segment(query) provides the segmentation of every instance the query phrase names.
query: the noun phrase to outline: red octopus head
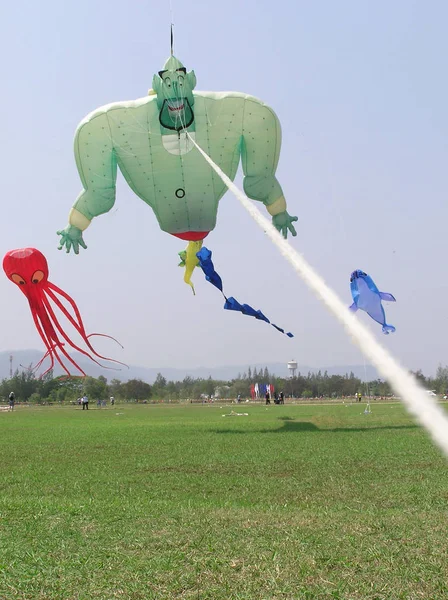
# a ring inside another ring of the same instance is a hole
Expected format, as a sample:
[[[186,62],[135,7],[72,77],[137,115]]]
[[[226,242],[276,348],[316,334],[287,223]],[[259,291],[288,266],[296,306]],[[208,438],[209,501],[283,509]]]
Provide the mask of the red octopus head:
[[[46,283],[48,279],[48,266],[47,261],[43,254],[38,250],[34,248],[23,248],[9,251],[3,258],[3,268],[8,278],[15,283],[23,292],[27,297],[34,292],[34,286],[39,286]]]

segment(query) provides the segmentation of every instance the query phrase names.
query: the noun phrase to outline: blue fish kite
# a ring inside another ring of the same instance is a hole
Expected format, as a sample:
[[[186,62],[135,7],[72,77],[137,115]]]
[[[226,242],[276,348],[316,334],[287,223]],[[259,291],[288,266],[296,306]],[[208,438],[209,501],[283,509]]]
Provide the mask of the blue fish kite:
[[[290,332],[285,333],[285,330],[272,323],[260,310],[256,310],[248,304],[241,304],[233,297],[227,297],[223,291],[223,285],[221,277],[216,271],[213,263],[211,259],[212,253],[209,249],[204,246],[195,254],[199,261],[199,264],[205,275],[207,281],[208,281],[218,289],[221,291],[225,299],[224,309],[227,310],[238,311],[245,315],[250,316],[270,324],[277,330],[291,338],[295,336]]]
[[[382,325],[382,330],[385,335],[396,331],[395,327],[386,323],[386,318],[384,309],[382,305],[382,301],[396,302],[395,298],[391,293],[380,292],[370,276],[360,270],[355,270],[350,277],[350,286],[354,303],[348,308],[355,313],[358,309],[363,310],[374,320]]]

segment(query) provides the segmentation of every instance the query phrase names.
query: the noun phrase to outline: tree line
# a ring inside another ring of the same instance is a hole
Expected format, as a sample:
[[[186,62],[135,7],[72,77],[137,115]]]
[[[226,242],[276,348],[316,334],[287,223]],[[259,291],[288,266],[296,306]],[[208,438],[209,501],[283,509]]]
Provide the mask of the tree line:
[[[90,401],[105,400],[112,396],[118,401],[165,401],[198,400],[202,397],[213,397],[225,399],[233,399],[239,395],[243,398],[249,398],[251,385],[257,383],[272,384],[276,392],[283,391],[285,397],[304,398],[335,397],[350,397],[359,392],[364,396],[385,397],[392,395],[392,391],[388,383],[380,379],[367,382],[363,382],[352,373],[344,375],[330,375],[326,372],[299,374],[292,379],[272,375],[266,367],[258,371],[255,367],[229,381],[187,376],[181,381],[169,381],[160,372],[152,385],[139,379],[133,379],[123,382],[117,379],[107,380],[103,375],[96,378],[90,377],[54,378],[51,372],[42,377],[37,376],[31,368],[15,372],[12,378],[4,378],[0,384],[0,399],[6,400],[10,392],[14,391],[17,401],[61,403],[75,402],[86,393]],[[426,377],[421,370],[411,372],[424,388],[440,394],[448,393],[448,366],[439,366],[435,377]]]

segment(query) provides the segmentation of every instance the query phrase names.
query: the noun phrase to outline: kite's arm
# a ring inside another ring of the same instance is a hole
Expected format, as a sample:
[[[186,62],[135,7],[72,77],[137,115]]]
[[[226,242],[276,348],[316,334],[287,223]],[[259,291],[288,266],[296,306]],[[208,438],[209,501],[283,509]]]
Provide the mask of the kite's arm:
[[[278,118],[271,108],[256,99],[248,98],[245,102],[243,121],[243,133],[241,145],[242,165],[244,176],[244,190],[249,198],[263,202],[272,218],[273,223],[286,239],[288,230],[294,235],[296,235],[295,227],[291,224],[298,219],[289,215],[282,189],[275,175],[280,153],[281,143],[281,128]]]
[[[65,247],[68,253],[73,246],[75,254],[79,253],[79,246],[86,247],[81,234],[90,224],[93,218],[109,211],[114,206],[117,169],[117,162],[111,136],[107,113],[89,115],[79,126],[76,132],[74,146],[76,163],[83,186],[83,190],[74,204],[69,214],[69,224],[64,230],[56,232],[61,236],[60,248]]]

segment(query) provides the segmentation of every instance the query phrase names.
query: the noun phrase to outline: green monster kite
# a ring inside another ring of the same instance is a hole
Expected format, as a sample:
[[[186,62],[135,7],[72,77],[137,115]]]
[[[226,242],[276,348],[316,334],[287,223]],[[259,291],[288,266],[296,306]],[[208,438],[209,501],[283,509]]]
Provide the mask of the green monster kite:
[[[273,224],[286,238],[288,230],[295,236],[296,232],[293,223],[298,218],[289,216],[281,187],[275,176],[281,145],[281,128],[277,117],[272,109],[253,96],[235,92],[193,92],[197,81],[193,70],[188,72],[179,60],[171,55],[160,72],[153,77],[153,87],[146,97],[132,101],[112,103],[99,108],[88,115],[78,126],[75,137],[75,158],[80,177],[84,188],[71,209],[67,228],[56,233],[61,236],[59,248],[79,254],[79,246],[87,248],[82,234],[94,217],[108,212],[115,203],[117,165],[133,191],[153,209],[162,230],[189,242],[186,251],[179,253],[186,268],[184,280],[191,285],[190,277],[198,261],[196,254],[201,248],[203,240],[216,225],[218,202],[227,190],[226,186],[193,145],[193,139],[233,181],[241,158],[244,177],[244,190],[249,198],[263,202],[271,216]]]

